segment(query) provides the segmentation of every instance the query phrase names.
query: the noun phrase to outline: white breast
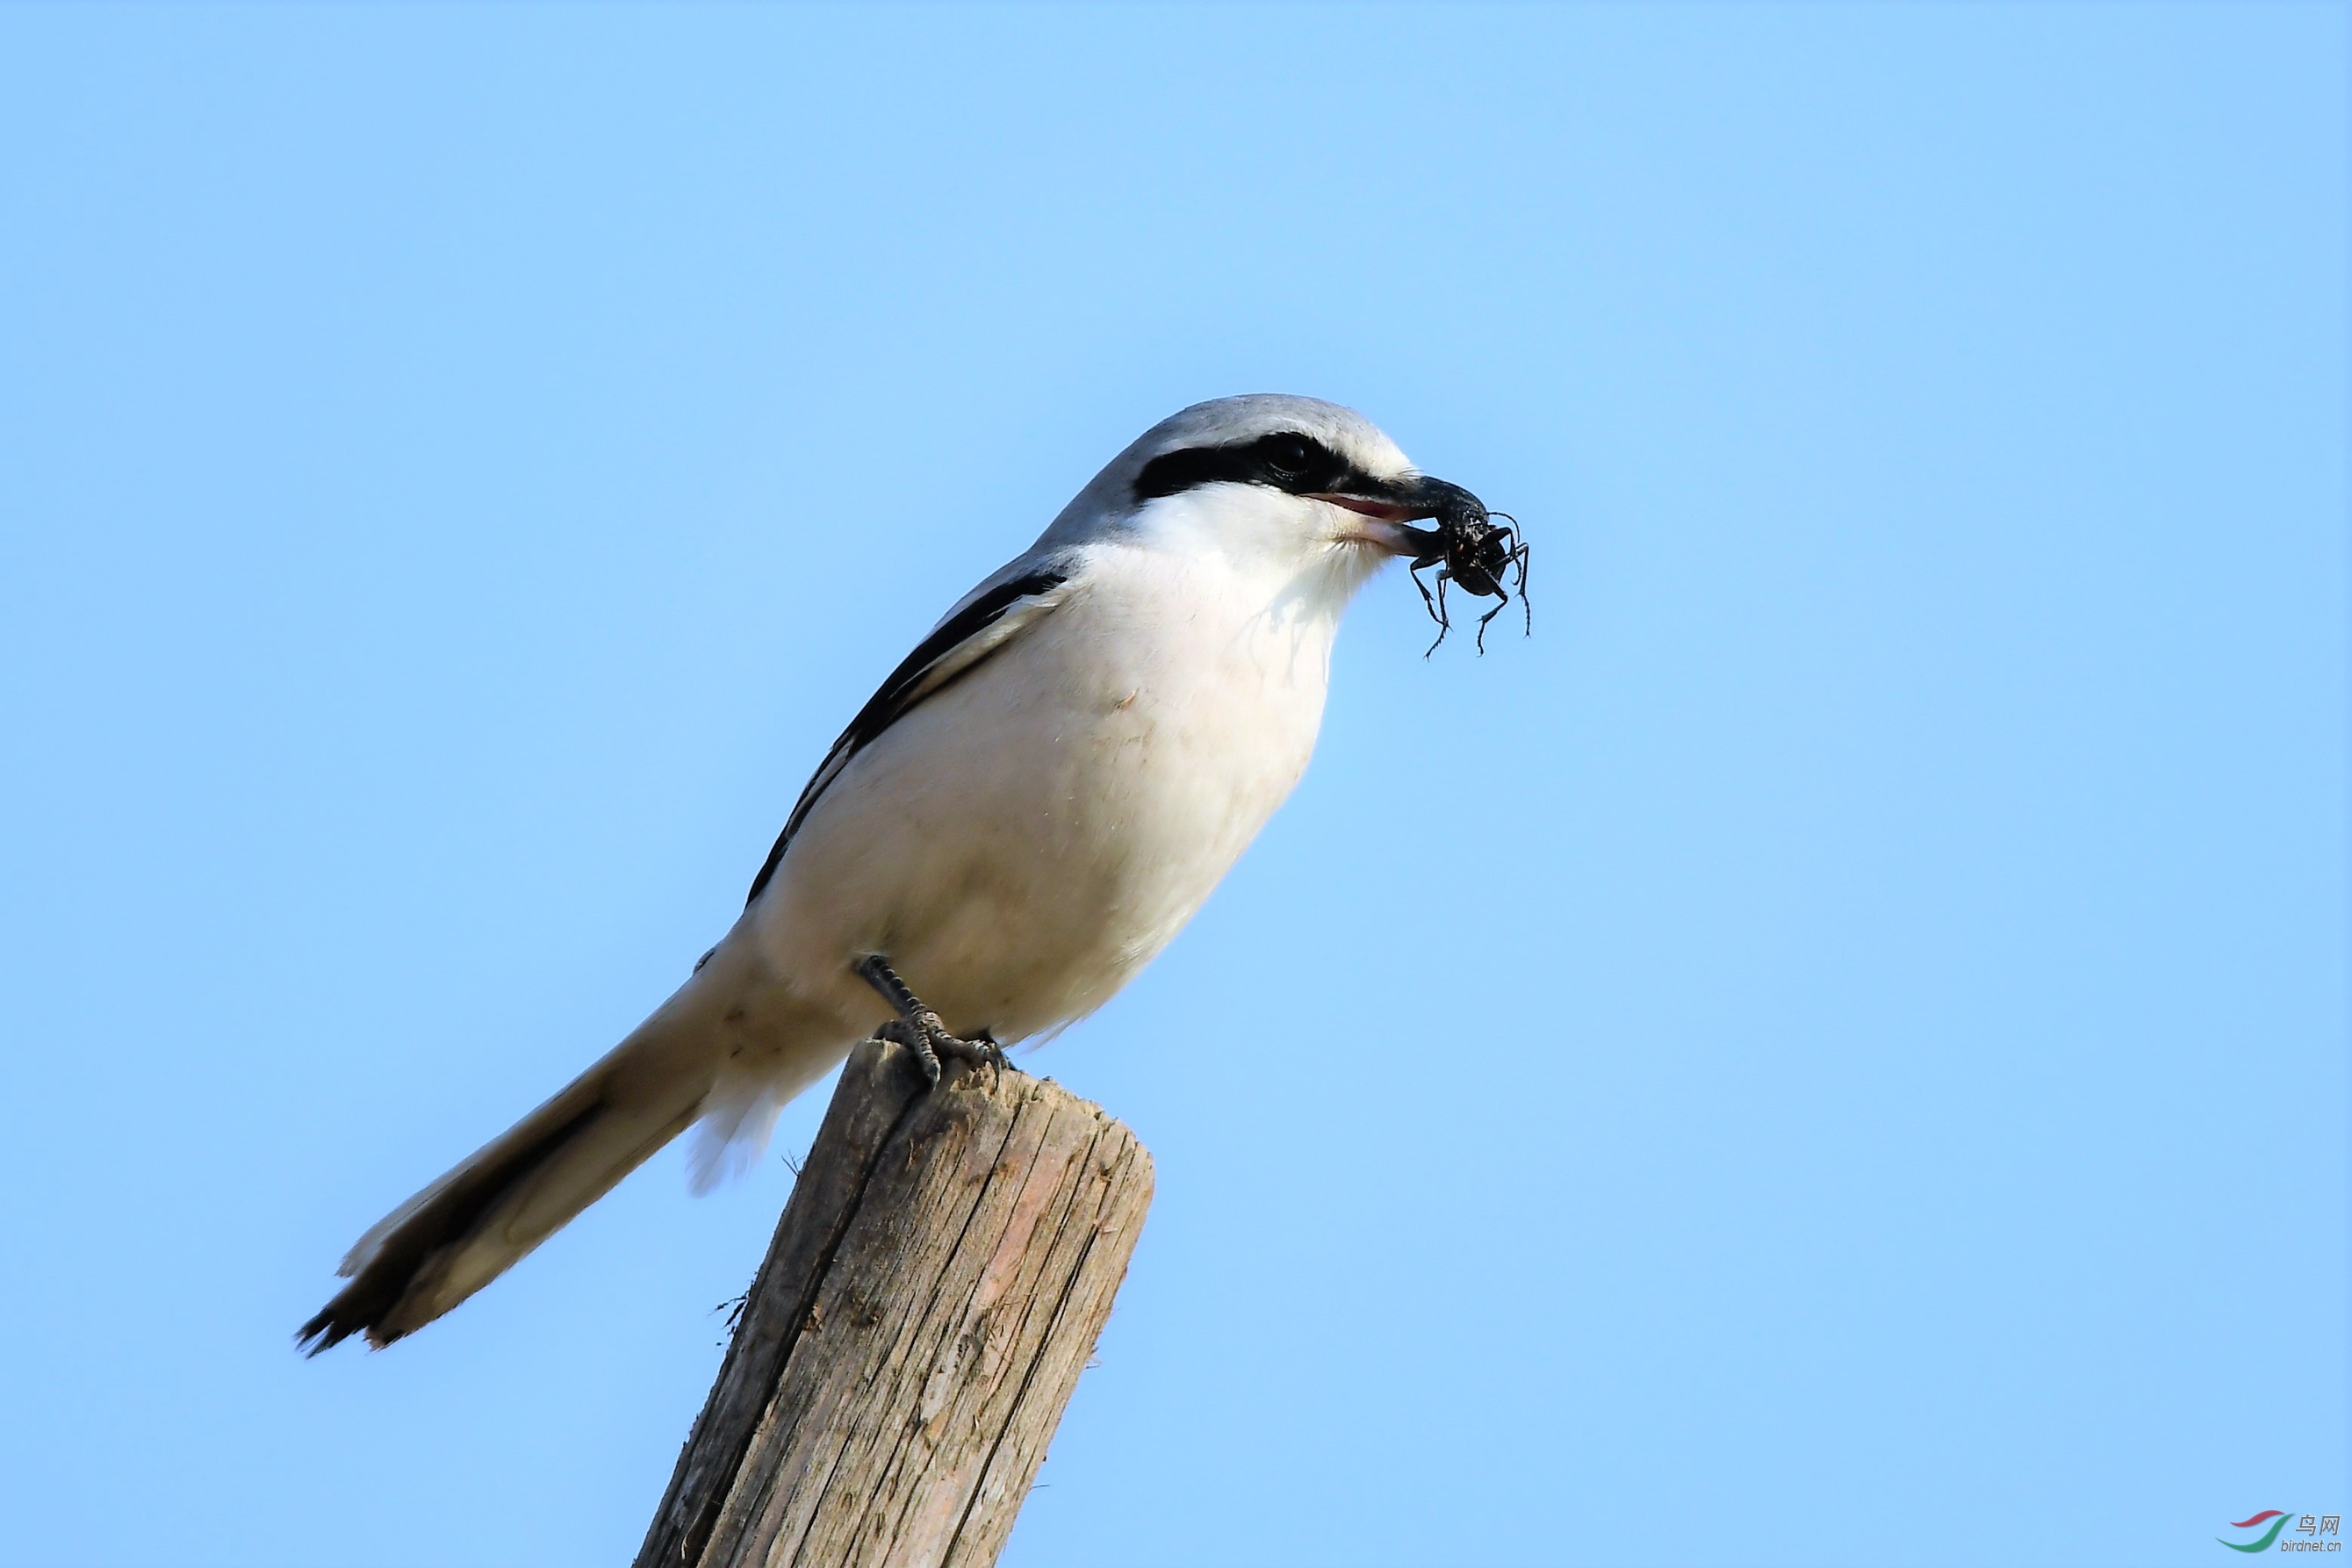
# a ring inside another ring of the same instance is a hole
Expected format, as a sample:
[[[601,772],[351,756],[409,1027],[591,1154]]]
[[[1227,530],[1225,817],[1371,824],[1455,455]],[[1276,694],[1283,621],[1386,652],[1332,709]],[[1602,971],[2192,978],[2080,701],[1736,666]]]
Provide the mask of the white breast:
[[[1324,547],[1307,559],[1213,548],[1161,531],[1088,546],[1062,605],[961,682],[907,714],[856,758],[809,814],[756,913],[760,948],[796,993],[826,1005],[861,1033],[885,1013],[845,967],[860,952],[883,952],[953,1030],[992,1029],[1007,1042],[1059,1026],[1103,1004],[1181,928],[1303,773],[1319,726],[1337,616],[1370,564],[1344,547]]]

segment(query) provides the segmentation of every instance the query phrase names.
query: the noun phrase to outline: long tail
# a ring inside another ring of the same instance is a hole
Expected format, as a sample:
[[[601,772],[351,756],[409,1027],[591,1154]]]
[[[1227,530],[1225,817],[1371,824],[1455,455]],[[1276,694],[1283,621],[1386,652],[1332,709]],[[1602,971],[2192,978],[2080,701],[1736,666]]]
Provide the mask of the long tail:
[[[605,1193],[706,1111],[740,1123],[720,1075],[726,1052],[719,1017],[733,987],[721,975],[703,972],[685,986],[615,1048],[535,1110],[370,1228],[344,1258],[338,1272],[352,1281],[297,1332],[298,1342],[314,1355],[357,1333],[380,1349],[447,1312],[486,1285]],[[812,1071],[793,1072],[773,1088],[790,1093],[830,1065],[811,1060]]]

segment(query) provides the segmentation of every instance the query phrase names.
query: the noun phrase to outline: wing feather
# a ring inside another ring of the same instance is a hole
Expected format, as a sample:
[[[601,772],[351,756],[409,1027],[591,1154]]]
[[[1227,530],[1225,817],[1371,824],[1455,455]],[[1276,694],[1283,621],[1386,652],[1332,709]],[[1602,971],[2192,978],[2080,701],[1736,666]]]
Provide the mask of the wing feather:
[[[746,903],[756,900],[772,878],[796,831],[825,790],[856,755],[911,710],[973,671],[1062,602],[1068,574],[1054,570],[1036,570],[985,589],[950,614],[888,676],[835,742],[802,794],[750,889]]]

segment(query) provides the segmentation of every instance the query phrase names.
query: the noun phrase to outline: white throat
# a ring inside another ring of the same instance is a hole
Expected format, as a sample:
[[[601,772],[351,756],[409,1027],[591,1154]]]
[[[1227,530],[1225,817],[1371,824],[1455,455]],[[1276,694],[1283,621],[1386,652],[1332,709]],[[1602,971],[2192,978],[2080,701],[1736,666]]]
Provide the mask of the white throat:
[[[1138,510],[1129,524],[1138,542],[1147,548],[1197,560],[1217,559],[1234,578],[1265,596],[1265,611],[1276,620],[1310,619],[1335,623],[1353,597],[1388,559],[1387,552],[1357,536],[1351,514],[1327,503],[1250,485],[1219,484],[1155,500]]]

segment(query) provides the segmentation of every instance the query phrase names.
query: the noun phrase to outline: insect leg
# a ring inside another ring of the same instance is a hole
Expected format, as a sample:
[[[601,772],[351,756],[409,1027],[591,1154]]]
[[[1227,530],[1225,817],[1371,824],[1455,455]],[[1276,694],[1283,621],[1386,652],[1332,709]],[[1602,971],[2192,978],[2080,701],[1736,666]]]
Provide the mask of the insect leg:
[[[1503,590],[1498,583],[1497,589],[1499,599],[1496,605],[1480,617],[1477,629],[1476,645],[1478,654],[1483,657],[1484,649],[1483,639],[1487,625],[1501,613],[1510,601],[1510,595]]]
[[[1450,570],[1441,569],[1436,577],[1438,585],[1433,612],[1434,617],[1440,626],[1439,636],[1423,653],[1425,658],[1431,656],[1443,642],[1450,629],[1450,622],[1445,606],[1445,589],[1451,576]]]
[[[1430,591],[1419,574],[1420,571],[1432,563],[1428,558],[1412,563],[1409,574],[1424,601],[1424,605],[1434,621],[1442,619],[1440,612],[1431,596]]]

